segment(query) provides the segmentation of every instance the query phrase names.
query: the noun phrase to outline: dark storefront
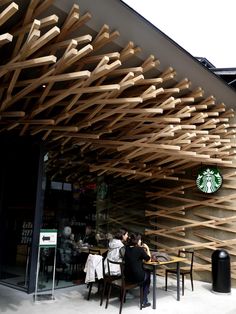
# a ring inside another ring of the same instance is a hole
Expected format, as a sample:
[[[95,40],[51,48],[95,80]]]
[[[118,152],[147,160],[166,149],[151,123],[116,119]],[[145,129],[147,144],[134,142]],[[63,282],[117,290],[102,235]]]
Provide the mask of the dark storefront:
[[[34,291],[35,285],[39,236],[40,229],[56,229],[58,232],[58,239],[62,236],[63,230],[65,226],[70,226],[75,242],[81,240],[84,234],[86,225],[91,225],[94,229],[96,217],[96,201],[95,183],[90,184],[82,183],[74,186],[64,182],[57,182],[46,179],[44,163],[45,155],[43,148],[39,143],[34,143],[28,139],[11,138],[5,137],[1,139],[1,144],[3,148],[1,156],[1,190],[0,219],[0,250],[1,254],[0,259],[0,281],[5,284],[30,292]],[[51,256],[55,252],[52,250],[42,249],[40,259],[39,286],[40,290],[50,289],[52,276],[51,269]],[[61,278],[59,287],[72,285],[74,280],[78,277],[74,270],[70,269],[68,274]]]
[[[35,272],[37,252],[37,245],[42,216],[43,204],[43,154],[41,145],[34,143],[28,139],[22,139],[10,137],[1,138],[1,148],[2,148],[0,168],[1,174],[1,178],[0,229],[1,234],[0,239],[0,280],[4,283],[16,285],[20,288],[32,291],[35,279]]]

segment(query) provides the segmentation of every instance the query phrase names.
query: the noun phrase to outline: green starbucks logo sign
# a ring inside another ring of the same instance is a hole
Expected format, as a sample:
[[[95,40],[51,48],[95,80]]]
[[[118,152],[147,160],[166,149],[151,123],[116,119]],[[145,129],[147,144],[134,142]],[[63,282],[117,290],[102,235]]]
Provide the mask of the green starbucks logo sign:
[[[105,200],[107,196],[108,192],[108,185],[104,182],[103,182],[99,184],[97,188],[97,198],[101,200]]]
[[[221,187],[223,179],[218,169],[214,167],[208,167],[204,169],[199,171],[196,181],[196,186],[197,184],[198,189],[205,193],[213,193],[215,192]]]

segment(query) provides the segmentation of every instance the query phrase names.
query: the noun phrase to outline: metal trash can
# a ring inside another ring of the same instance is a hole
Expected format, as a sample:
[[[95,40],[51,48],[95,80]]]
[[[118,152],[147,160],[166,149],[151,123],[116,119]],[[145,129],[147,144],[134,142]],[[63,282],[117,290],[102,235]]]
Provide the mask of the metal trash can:
[[[212,257],[212,290],[213,292],[222,293],[230,293],[231,291],[231,280],[230,261],[230,257],[227,251],[223,250],[217,250],[213,252]]]

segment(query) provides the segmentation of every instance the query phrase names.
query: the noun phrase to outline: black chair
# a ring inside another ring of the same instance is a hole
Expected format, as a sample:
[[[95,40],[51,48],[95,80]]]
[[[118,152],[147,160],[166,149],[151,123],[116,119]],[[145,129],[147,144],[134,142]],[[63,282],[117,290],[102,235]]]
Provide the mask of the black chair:
[[[102,306],[106,291],[109,286],[113,281],[121,278],[121,274],[113,275],[110,274],[105,272],[105,263],[107,255],[107,251],[106,253],[103,257],[103,289],[101,294],[100,305],[101,306]]]
[[[48,282],[51,277],[52,279],[52,274],[54,263],[54,253],[55,255],[54,249],[49,249],[44,251],[43,254],[43,271],[46,277],[46,282]],[[56,250],[56,258],[55,273],[56,285],[58,285],[60,279],[65,279],[66,275],[65,274],[66,265],[61,261],[61,257],[60,252],[57,248]]]
[[[125,301],[126,292],[134,288],[139,287],[140,289],[140,310],[142,309],[143,295],[143,282],[139,283],[132,283],[125,280],[124,271],[125,264],[122,262],[115,262],[108,259],[107,261],[108,265],[108,275],[111,276],[110,268],[110,264],[113,264],[120,265],[121,271],[121,277],[118,279],[112,280],[112,281],[108,283],[108,291],[106,303],[105,309],[106,307],[107,309],[109,302],[112,286],[120,289],[120,303],[119,314],[121,314],[123,306],[123,304]]]
[[[94,282],[89,282],[87,286],[89,290],[88,293],[87,300],[91,299],[90,298],[92,289]],[[90,248],[89,250],[89,254],[96,255],[101,255],[100,252],[100,251],[101,250],[97,249]],[[100,290],[101,280],[98,280],[98,293]],[[103,274],[104,272],[104,265],[103,267]],[[104,257],[103,259],[103,264],[104,262]]]
[[[67,268],[65,264],[62,262],[61,257],[60,251],[57,249],[56,255],[57,253],[56,262],[56,285],[58,285],[60,279],[64,279],[64,280],[66,279],[67,281],[68,277],[67,278],[68,274],[66,272],[66,268]]]
[[[184,263],[188,266],[182,267],[180,267],[180,274],[182,278],[182,295],[184,295],[184,278],[187,274],[188,275],[190,276],[192,291],[194,290],[193,283],[193,265],[194,255],[194,251],[183,250],[179,250],[178,255],[180,257],[185,257],[189,259],[190,263],[191,264],[188,264]],[[177,270],[176,268],[174,269],[167,268],[165,272],[165,289],[167,292],[167,286],[168,274],[171,273],[177,275]]]
[[[76,273],[78,272],[81,265],[80,266],[80,262],[78,256],[79,255],[72,255],[71,257],[70,266],[70,270],[72,274]]]

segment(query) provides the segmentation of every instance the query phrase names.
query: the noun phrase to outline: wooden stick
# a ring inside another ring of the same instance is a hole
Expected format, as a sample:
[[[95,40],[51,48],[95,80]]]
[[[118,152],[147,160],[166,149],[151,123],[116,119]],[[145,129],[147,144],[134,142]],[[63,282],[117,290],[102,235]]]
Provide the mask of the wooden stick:
[[[0,26],[1,26],[9,19],[16,13],[14,12],[17,12],[19,8],[17,4],[14,2],[13,2],[0,13]]]
[[[0,46],[1,46],[12,41],[13,37],[11,34],[7,33],[0,35]]]
[[[45,56],[47,57],[42,57],[28,60],[24,61],[21,61],[5,65],[6,66],[0,66],[0,75],[2,71],[4,74],[8,71],[14,70],[18,69],[35,67],[47,64],[55,63],[57,60],[58,59],[54,56]]]

